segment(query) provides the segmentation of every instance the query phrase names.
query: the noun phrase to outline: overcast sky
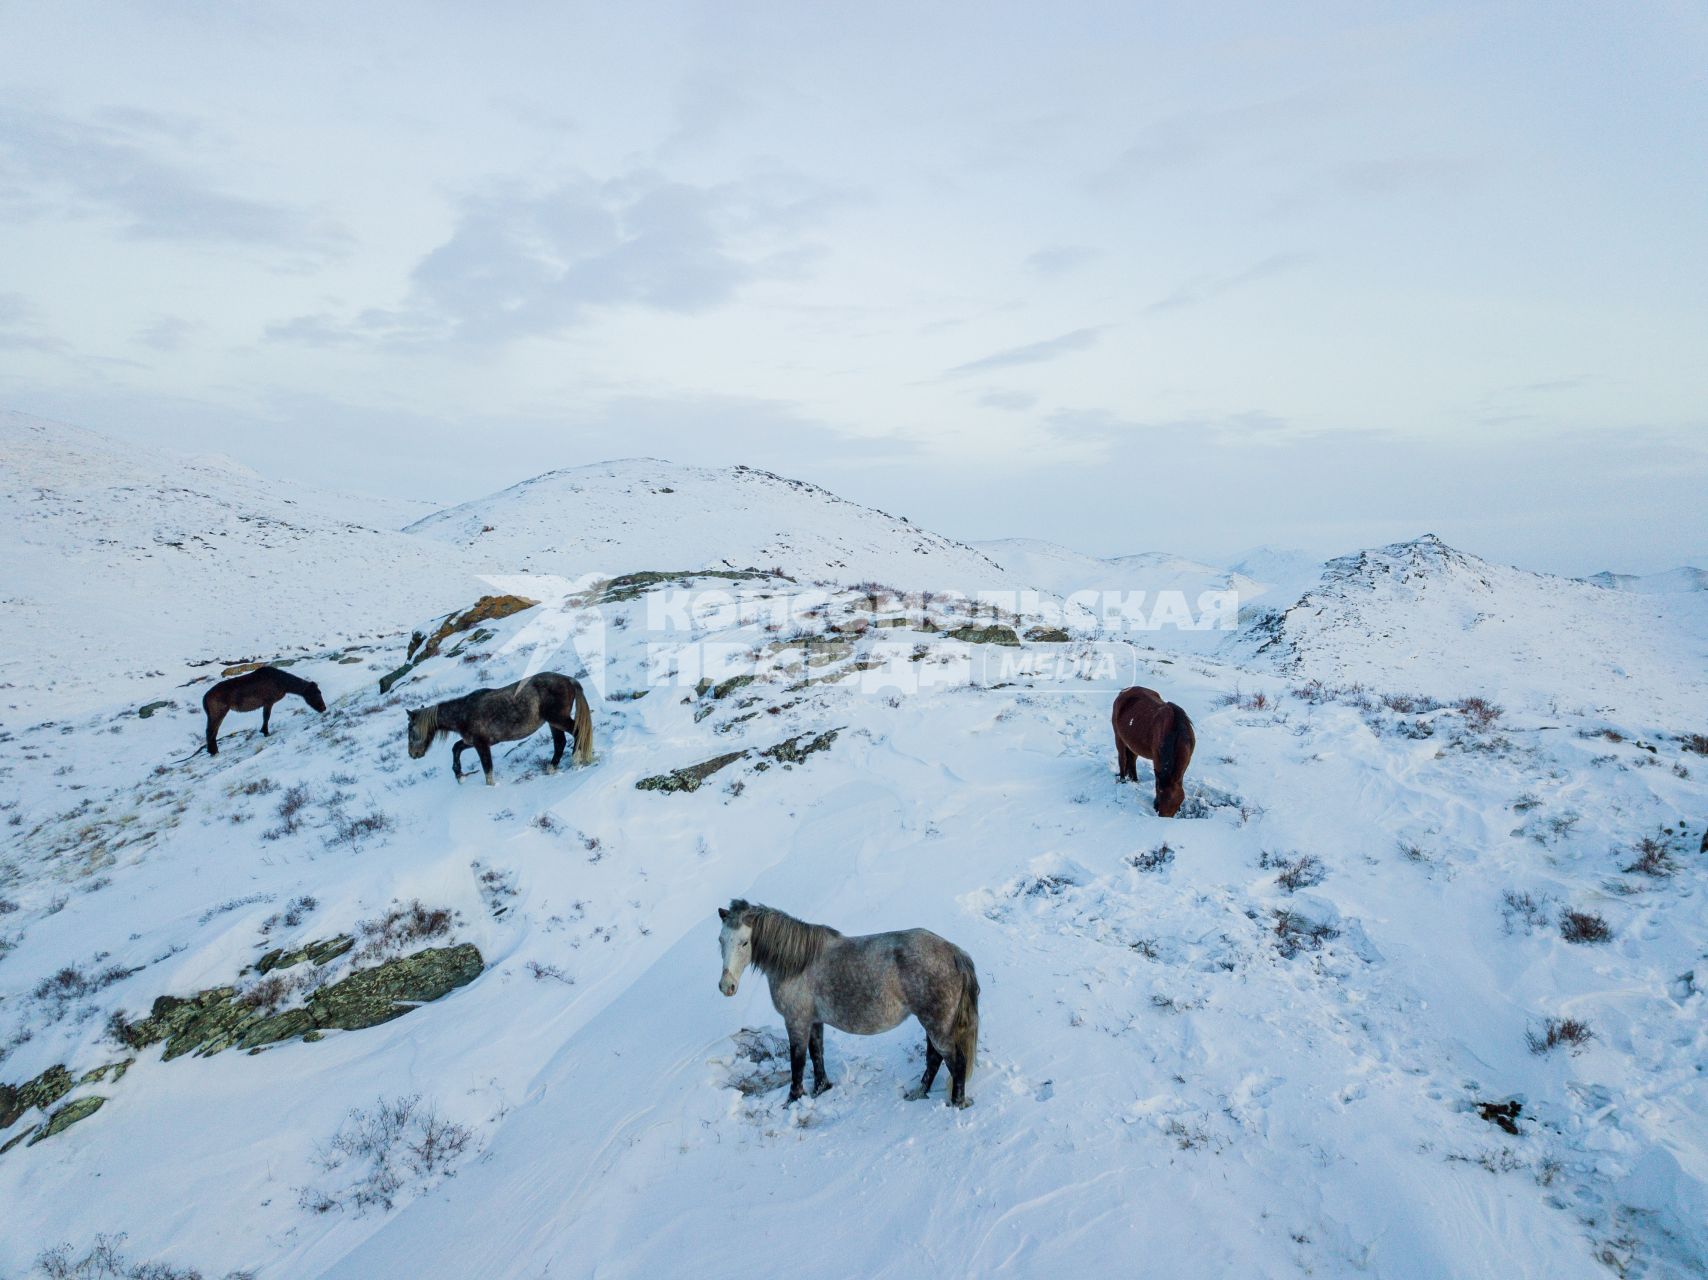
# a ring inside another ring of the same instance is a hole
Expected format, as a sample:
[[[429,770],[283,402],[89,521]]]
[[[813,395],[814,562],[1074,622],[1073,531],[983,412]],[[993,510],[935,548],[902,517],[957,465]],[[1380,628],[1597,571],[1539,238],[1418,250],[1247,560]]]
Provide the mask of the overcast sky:
[[[0,3],[0,404],[182,449],[224,451],[269,474],[453,502],[555,467],[630,455],[769,466],[961,537],[1036,536],[1102,554],[1164,549],[1213,559],[1262,543],[1329,552],[1431,532],[1490,557],[1568,573],[1708,562],[1708,18],[1700,5],[1128,3],[245,3]]]

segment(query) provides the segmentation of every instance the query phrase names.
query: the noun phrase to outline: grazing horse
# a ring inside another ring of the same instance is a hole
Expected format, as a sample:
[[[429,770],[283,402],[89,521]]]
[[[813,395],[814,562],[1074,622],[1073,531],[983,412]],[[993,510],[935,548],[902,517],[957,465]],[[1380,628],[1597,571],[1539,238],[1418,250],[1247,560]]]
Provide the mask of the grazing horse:
[[[1135,686],[1122,691],[1114,701],[1112,719],[1118,758],[1118,781],[1137,781],[1136,758],[1141,756],[1153,762],[1155,779],[1155,810],[1161,817],[1174,818],[1184,800],[1183,778],[1196,744],[1192,722],[1181,707],[1165,700],[1153,689]]]
[[[261,709],[263,715],[261,734],[269,736],[271,708],[286,695],[300,695],[317,713],[325,713],[326,705],[318,685],[272,666],[263,666],[247,673],[215,683],[204,695],[202,702],[207,719],[206,732],[206,749],[211,757],[218,754],[216,739],[221,722],[229,712],[250,712]]]
[[[435,738],[453,733],[460,735],[452,750],[453,774],[461,782],[460,756],[470,746],[479,754],[487,785],[495,785],[491,749],[492,743],[525,739],[545,724],[550,726],[555,750],[549,768],[554,773],[565,751],[566,733],[574,738],[573,762],[579,765],[592,761],[593,735],[589,705],[580,683],[571,678],[554,672],[541,672],[503,688],[483,689],[435,705],[408,710],[408,748],[411,758],[422,758]]]
[[[827,926],[806,923],[774,909],[736,899],[720,910],[723,969],[718,988],[726,996],[735,996],[744,969],[750,963],[768,977],[773,1005],[784,1018],[790,1044],[791,1072],[790,1104],[803,1097],[804,1062],[810,1050],[816,1095],[832,1087],[822,1057],[824,1024],[852,1034],[873,1035],[891,1030],[913,1013],[926,1033],[926,1066],[922,1083],[907,1096],[916,1100],[928,1096],[940,1065],[947,1060],[951,1078],[948,1104],[961,1108],[971,1104],[964,1093],[977,1051],[979,986],[973,962],[964,951],[925,928],[849,937]]]

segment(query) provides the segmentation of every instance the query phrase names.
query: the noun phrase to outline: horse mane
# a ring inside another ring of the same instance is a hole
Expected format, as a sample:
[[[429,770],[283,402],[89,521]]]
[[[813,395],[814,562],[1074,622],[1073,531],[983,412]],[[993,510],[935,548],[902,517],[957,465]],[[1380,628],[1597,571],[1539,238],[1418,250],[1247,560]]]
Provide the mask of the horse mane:
[[[1170,726],[1162,736],[1154,766],[1159,787],[1171,786],[1180,775],[1179,746],[1188,734],[1195,736],[1192,723],[1184,709],[1173,703],[1168,703],[1167,708],[1172,714]]]
[[[802,921],[775,909],[760,905],[749,905],[737,899],[731,909],[744,909],[742,918],[752,927],[752,964],[768,976],[786,979],[798,975],[816,960],[828,942],[843,935],[831,927]]]
[[[410,713],[413,724],[414,717],[423,717],[426,721],[426,733],[429,743],[451,733],[452,729],[439,723],[439,711],[448,704],[441,703],[426,705]]]
[[[275,667],[269,667],[265,669],[273,674],[278,684],[288,692],[301,696],[313,683],[281,668]]]

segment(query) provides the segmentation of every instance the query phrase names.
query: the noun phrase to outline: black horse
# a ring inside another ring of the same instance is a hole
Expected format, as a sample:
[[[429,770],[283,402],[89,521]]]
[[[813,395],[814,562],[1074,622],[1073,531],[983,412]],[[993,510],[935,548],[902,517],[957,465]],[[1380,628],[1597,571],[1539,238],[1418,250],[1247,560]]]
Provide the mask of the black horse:
[[[479,690],[435,705],[408,710],[408,747],[411,758],[422,758],[435,738],[455,732],[460,738],[453,746],[453,774],[461,780],[460,756],[471,746],[481,759],[487,785],[494,785],[492,743],[525,739],[545,723],[551,727],[554,749],[550,767],[554,772],[564,753],[567,735],[574,736],[574,764],[590,764],[594,752],[590,709],[581,685],[572,678],[553,672],[542,672],[505,687]]]
[[[221,722],[229,712],[250,712],[260,709],[263,713],[262,734],[269,735],[271,707],[286,696],[294,694],[303,698],[316,712],[325,713],[326,705],[318,685],[272,666],[266,666],[217,683],[204,694],[203,705],[207,717],[206,748],[210,757],[218,754],[216,739]]]

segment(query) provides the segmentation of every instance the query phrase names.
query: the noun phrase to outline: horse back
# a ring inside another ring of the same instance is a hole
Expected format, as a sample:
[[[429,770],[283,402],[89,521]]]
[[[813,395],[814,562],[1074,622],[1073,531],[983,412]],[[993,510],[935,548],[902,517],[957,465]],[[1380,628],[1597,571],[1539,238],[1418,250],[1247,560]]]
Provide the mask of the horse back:
[[[1196,744],[1195,730],[1192,721],[1183,708],[1170,702],[1167,707],[1173,714],[1173,727],[1175,738],[1175,753],[1177,768],[1183,772],[1190,761]]]
[[[1136,685],[1116,695],[1111,714],[1111,723],[1118,742],[1129,750],[1149,759],[1154,758],[1161,730],[1165,726],[1164,713],[1170,706],[1156,690]]]
[[[563,723],[571,718],[579,686],[572,678],[553,672],[540,672],[506,686],[478,690],[439,705],[439,725],[475,741],[497,742],[518,740],[530,736],[544,723]]]
[[[796,1001],[811,1009],[813,1017],[850,1034],[871,1035],[891,1030],[911,1013],[930,1023],[952,1014],[959,991],[952,945],[928,930],[916,929],[867,935],[838,936],[828,941],[814,962],[795,978],[772,982],[773,1002],[786,1018]]]
[[[576,698],[580,690],[579,683],[572,678],[555,672],[539,672],[518,683],[517,688],[527,685],[536,700],[543,719],[560,724],[573,718]]]
[[[284,696],[286,690],[281,679],[283,673],[277,668],[266,666],[216,683],[202,696],[205,711],[220,708],[230,711],[252,711],[275,702]]]

